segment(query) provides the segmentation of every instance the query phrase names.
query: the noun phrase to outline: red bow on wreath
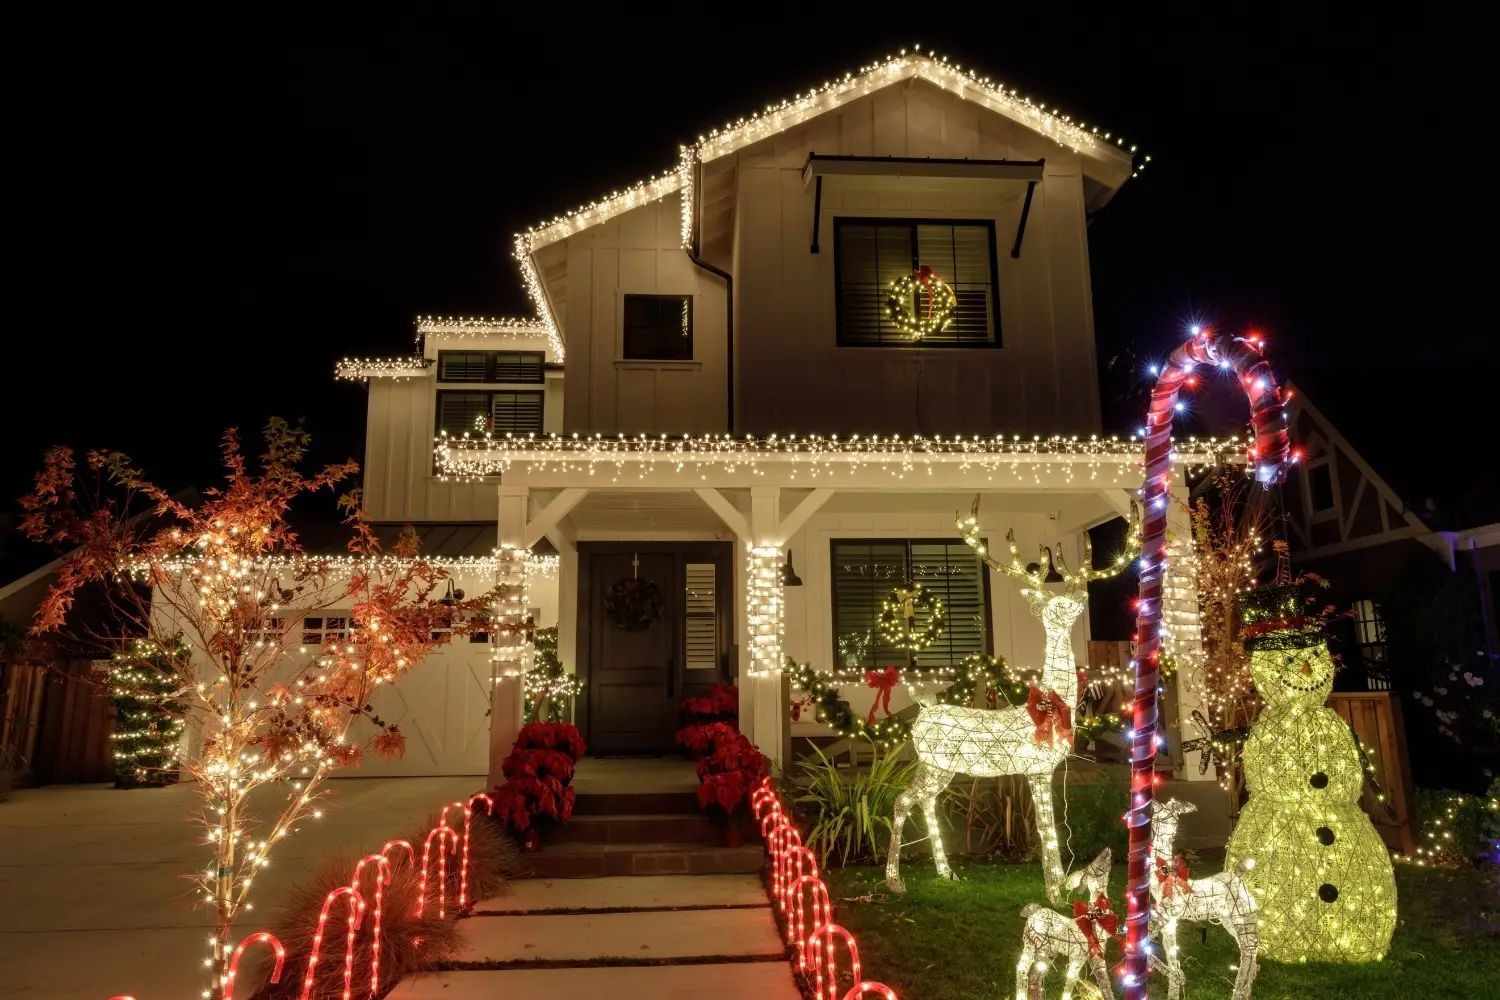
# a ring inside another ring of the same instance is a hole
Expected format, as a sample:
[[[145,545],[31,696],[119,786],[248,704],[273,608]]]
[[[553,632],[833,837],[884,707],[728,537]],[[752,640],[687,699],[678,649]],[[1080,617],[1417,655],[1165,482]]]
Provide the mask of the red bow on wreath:
[[[1111,901],[1105,895],[1099,895],[1092,906],[1080,900],[1073,901],[1073,912],[1076,924],[1087,940],[1089,954],[1102,957],[1105,945],[1110,938],[1117,935],[1117,917],[1112,911]],[[1103,931],[1104,941],[1100,941],[1095,927]]]
[[[1162,884],[1162,898],[1172,899],[1175,891],[1185,895],[1193,892],[1189,882],[1189,868],[1182,856],[1177,856],[1169,862],[1166,858],[1156,858],[1156,877],[1158,882]]]
[[[914,276],[916,282],[926,287],[928,298],[928,319],[931,318],[936,296],[934,286],[939,279],[931,266],[923,264],[916,269]]]
[[[869,670],[866,674],[867,685],[877,692],[866,721],[867,726],[874,725],[876,709],[883,706],[886,716],[891,716],[890,701],[891,691],[900,680],[898,667],[890,666],[883,671]]]
[[[1055,746],[1055,740],[1059,739],[1071,748],[1074,740],[1070,706],[1055,692],[1042,690],[1032,685],[1029,691],[1027,702],[1027,711],[1035,726],[1034,740],[1039,744],[1044,744],[1050,748]]]

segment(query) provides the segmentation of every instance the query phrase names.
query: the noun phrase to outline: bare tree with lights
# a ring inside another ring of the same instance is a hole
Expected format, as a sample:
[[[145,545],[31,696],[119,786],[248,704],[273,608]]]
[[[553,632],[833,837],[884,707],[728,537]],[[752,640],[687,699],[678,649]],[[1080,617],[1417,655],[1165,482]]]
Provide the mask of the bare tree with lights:
[[[117,452],[90,451],[81,470],[68,447],[50,451],[32,492],[21,500],[27,536],[69,550],[32,622],[32,635],[67,629],[74,600],[85,586],[103,591],[117,632],[82,626],[76,640],[116,656],[121,667],[150,650],[155,668],[176,679],[176,697],[188,706],[186,721],[202,738],[181,758],[181,770],[195,780],[208,863],[195,877],[204,902],[215,909],[207,998],[227,991],[234,924],[247,908],[254,879],[277,843],[318,812],[325,780],[338,769],[356,765],[368,749],[390,757],[404,752],[404,735],[370,707],[375,688],[396,683],[436,647],[470,630],[470,615],[487,607],[488,594],[462,602],[433,596],[449,576],[439,566],[417,557],[416,538],[408,531],[392,553],[383,555],[355,490],[337,500],[351,531],[347,557],[308,557],[286,518],[295,499],[334,487],[359,471],[355,462],[330,465],[310,476],[299,469],[309,449],[308,431],[273,418],[263,431],[266,447],[258,472],[249,471],[236,431],[226,431],[221,448],[227,479],[194,507],[175,499]],[[345,629],[316,631],[319,643],[304,645],[306,620],[333,610],[347,619]],[[270,783],[285,789],[284,805],[257,813],[250,793]]]

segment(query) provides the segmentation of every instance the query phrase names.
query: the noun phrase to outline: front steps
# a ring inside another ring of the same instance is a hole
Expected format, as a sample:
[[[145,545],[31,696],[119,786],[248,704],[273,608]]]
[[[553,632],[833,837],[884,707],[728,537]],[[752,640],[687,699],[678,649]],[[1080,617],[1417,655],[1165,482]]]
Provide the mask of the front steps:
[[[590,878],[625,876],[751,874],[759,872],[765,858],[759,844],[752,841],[739,848],[724,848],[722,832],[699,811],[695,796],[687,793],[593,793],[577,795],[573,818],[545,842],[541,851],[524,858],[535,877]]]

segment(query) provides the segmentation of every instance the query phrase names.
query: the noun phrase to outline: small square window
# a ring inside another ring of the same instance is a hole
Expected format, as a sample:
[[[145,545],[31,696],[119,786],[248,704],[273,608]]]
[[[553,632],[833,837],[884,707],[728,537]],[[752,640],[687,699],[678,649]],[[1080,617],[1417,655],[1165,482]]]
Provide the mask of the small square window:
[[[644,295],[626,294],[624,298],[623,357],[628,360],[693,360],[692,297],[685,295]]]

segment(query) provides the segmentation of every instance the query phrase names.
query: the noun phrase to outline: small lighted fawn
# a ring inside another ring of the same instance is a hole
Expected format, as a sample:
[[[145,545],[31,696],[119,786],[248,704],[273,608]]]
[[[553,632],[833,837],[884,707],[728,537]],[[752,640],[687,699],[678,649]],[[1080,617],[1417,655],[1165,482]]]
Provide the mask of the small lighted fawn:
[[[990,556],[979,538],[978,515],[979,499],[976,495],[969,517],[956,516],[958,531],[989,568],[1023,582],[1021,592],[1046,630],[1046,651],[1040,678],[1027,705],[993,709],[942,705],[923,700],[910,735],[919,763],[912,781],[895,804],[885,883],[894,892],[904,892],[899,870],[901,839],[908,814],[914,804],[925,810],[935,866],[940,877],[952,877],[937,825],[936,798],[957,773],[981,777],[1025,775],[1032,791],[1048,899],[1055,904],[1061,901],[1062,868],[1051,798],[1052,773],[1072,750],[1072,717],[1080,693],[1070,634],[1087,603],[1087,582],[1117,576],[1139,552],[1139,532],[1133,526],[1126,549],[1107,570],[1092,570],[1092,550],[1085,532],[1081,571],[1070,572],[1059,555],[1055,563],[1062,576],[1062,589],[1050,590],[1046,580],[1054,561],[1050,549],[1041,547],[1039,564],[1022,566],[1012,531],[1006,533],[1012,560],[1008,566]]]
[[[1113,997],[1105,960],[1105,944],[1117,931],[1117,921],[1109,906],[1109,879],[1113,853],[1106,847],[1093,861],[1083,868],[1067,876],[1064,885],[1071,892],[1083,889],[1085,901],[1071,917],[1035,904],[1024,906],[1020,911],[1025,923],[1022,934],[1022,952],[1017,965],[1015,992],[1016,1000],[1042,1000],[1045,975],[1050,961],[1056,958],[1066,960],[1061,1000],[1071,1000],[1079,974],[1086,965],[1102,996]]]
[[[1187,866],[1172,854],[1180,815],[1197,810],[1192,803],[1171,799],[1153,803],[1153,851],[1154,871],[1150,884],[1152,911],[1147,936],[1154,937],[1160,932],[1169,979],[1169,1000],[1178,1000],[1182,982],[1176,935],[1178,921],[1217,923],[1230,933],[1238,945],[1240,956],[1231,1000],[1249,1000],[1258,965],[1258,911],[1253,894],[1238,872],[1226,872],[1200,879],[1188,879]]]

